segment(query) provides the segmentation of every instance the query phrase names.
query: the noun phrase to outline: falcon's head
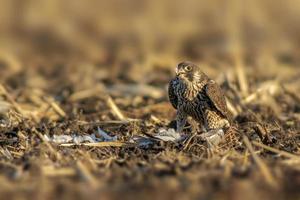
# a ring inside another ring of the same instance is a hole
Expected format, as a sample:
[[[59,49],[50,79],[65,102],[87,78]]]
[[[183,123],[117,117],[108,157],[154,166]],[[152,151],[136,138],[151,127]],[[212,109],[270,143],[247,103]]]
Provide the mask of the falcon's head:
[[[191,82],[195,83],[196,82],[200,82],[206,80],[208,80],[208,77],[202,72],[198,66],[193,63],[188,61],[184,61],[184,62],[179,63],[177,67],[176,68],[176,76],[180,79],[186,82]]]

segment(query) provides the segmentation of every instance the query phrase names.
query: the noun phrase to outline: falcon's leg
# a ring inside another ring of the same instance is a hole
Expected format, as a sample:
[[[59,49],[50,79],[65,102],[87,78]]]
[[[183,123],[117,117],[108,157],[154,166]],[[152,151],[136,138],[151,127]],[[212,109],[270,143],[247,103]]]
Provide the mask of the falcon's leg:
[[[195,133],[201,132],[201,124],[194,119],[195,118],[191,118],[189,119],[188,117],[188,123],[190,124],[192,131],[193,132],[197,132]]]
[[[175,130],[179,133],[182,133],[183,130],[187,120],[187,114],[183,111],[180,109],[177,110],[176,120],[177,130]]]
[[[206,130],[203,124],[203,122],[198,119],[196,119],[192,117],[190,118],[187,119],[187,120],[191,127],[192,132],[199,133],[206,132]]]

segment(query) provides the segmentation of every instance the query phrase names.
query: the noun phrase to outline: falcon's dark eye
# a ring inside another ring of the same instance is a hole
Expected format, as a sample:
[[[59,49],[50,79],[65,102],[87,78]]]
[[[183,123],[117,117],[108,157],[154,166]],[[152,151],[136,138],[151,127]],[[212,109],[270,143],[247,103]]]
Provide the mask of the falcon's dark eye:
[[[186,70],[184,71],[191,71],[192,70],[192,66],[188,65],[187,66],[186,65],[184,69]]]

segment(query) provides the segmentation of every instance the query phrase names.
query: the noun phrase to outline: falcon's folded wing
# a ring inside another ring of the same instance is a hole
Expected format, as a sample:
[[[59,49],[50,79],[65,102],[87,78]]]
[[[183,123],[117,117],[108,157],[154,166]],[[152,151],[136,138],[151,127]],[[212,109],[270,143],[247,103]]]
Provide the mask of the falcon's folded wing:
[[[174,86],[175,88],[174,84],[174,80],[170,81],[168,89],[168,92],[169,100],[174,108],[177,109],[178,99],[176,94],[175,91]]]
[[[215,81],[211,80],[210,80],[208,84],[206,86],[206,93],[208,97],[209,97],[213,104],[216,108],[224,117],[229,118],[229,115],[226,103],[226,100],[224,94],[221,89],[220,87]]]

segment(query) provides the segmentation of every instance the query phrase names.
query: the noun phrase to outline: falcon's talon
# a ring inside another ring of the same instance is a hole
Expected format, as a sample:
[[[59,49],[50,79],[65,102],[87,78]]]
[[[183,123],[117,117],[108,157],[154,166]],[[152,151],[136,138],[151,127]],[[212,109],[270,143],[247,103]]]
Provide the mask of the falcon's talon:
[[[177,123],[177,132],[182,132],[188,116],[191,116],[194,120],[202,125],[202,129],[207,130],[208,132],[230,127],[230,115],[227,108],[226,103],[225,97],[219,85],[213,80],[209,78],[206,74],[201,71],[200,67],[190,62],[185,61],[179,64],[176,69],[176,77],[170,82],[168,90],[169,94],[169,99],[172,105],[177,111],[176,119]]]

